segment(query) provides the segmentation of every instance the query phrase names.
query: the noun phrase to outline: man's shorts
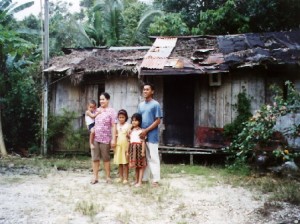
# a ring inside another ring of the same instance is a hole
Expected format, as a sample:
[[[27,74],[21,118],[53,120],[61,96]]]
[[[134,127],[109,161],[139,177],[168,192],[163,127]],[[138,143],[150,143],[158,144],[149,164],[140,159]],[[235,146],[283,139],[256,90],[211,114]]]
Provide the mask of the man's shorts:
[[[110,160],[110,144],[107,144],[101,143],[94,141],[94,144],[95,148],[91,150],[92,161],[99,161],[101,159],[105,162],[111,161]]]

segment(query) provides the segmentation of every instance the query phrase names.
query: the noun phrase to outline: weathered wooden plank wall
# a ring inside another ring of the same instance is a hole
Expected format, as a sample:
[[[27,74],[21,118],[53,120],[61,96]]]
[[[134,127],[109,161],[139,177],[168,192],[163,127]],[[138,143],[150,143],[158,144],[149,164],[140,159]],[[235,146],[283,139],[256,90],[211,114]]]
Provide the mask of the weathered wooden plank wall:
[[[218,127],[222,128],[226,124],[231,123],[237,114],[235,109],[233,105],[237,104],[237,95],[245,89],[246,93],[251,97],[251,109],[252,113],[259,108],[261,104],[265,103],[265,89],[264,78],[259,74],[251,75],[246,73],[228,74],[222,74],[222,84],[219,86],[209,86],[209,83],[207,77],[201,77],[195,88],[195,130],[197,126],[210,127]]]
[[[105,87],[105,91],[109,93],[111,95],[110,106],[114,108],[117,111],[121,109],[125,109],[128,113],[128,114],[130,118],[133,113],[137,112],[138,103],[140,102],[141,94],[140,86],[137,77],[113,77],[111,78],[106,80]]]
[[[52,100],[50,104],[50,110],[53,114],[58,115],[62,115],[64,112],[64,110],[72,112],[75,112],[76,119],[73,122],[73,127],[76,129],[81,128],[83,123],[82,111],[85,111],[86,106],[85,101],[83,105],[82,99],[84,96],[82,93],[82,86],[75,86],[71,84],[70,80],[65,79],[56,84],[58,85],[53,86],[52,96]]]

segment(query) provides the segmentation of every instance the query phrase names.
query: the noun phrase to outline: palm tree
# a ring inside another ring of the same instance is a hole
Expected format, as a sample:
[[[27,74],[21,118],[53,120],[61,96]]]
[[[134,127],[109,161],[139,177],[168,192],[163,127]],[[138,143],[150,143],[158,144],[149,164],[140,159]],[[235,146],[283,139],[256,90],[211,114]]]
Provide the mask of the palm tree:
[[[89,39],[90,46],[102,46],[106,45],[111,46],[122,45],[125,41],[127,44],[133,44],[139,42],[146,42],[141,40],[147,39],[147,30],[150,24],[154,20],[155,16],[162,16],[163,12],[159,10],[149,10],[143,15],[138,23],[137,27],[135,27],[133,31],[126,41],[122,40],[125,30],[124,21],[125,19],[123,15],[124,9],[124,1],[120,0],[95,0],[92,8],[89,12],[89,19],[85,25],[78,25],[78,29],[80,29],[82,35],[85,39]]]
[[[164,15],[164,12],[160,10],[149,10],[151,11],[147,11],[140,20],[137,27],[136,28],[135,35],[133,38],[133,42],[135,42],[142,39],[143,40],[147,38],[148,34],[148,29],[151,23],[154,21],[155,17],[162,16]]]

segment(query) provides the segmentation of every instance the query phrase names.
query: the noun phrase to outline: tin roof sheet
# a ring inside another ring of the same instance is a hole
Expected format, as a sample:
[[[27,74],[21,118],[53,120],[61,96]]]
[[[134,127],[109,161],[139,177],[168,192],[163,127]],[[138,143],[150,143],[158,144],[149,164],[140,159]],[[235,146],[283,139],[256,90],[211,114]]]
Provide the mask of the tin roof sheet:
[[[141,65],[141,68],[154,69],[163,69],[165,65],[166,64],[168,59],[166,58],[148,58],[144,59]]]
[[[152,47],[147,53],[145,56],[145,58],[165,58],[169,57],[173,49],[173,46],[172,48],[170,47],[160,48],[162,47]]]
[[[149,50],[145,56],[141,66],[142,68],[153,69],[163,69],[165,65],[166,65],[168,60],[167,59],[171,54],[175,46],[176,46],[177,38],[159,37],[161,38],[157,38],[153,44],[153,45]]]
[[[165,37],[160,37],[158,38],[157,38],[153,44],[153,46],[158,47],[163,47],[161,48],[168,47],[174,48],[176,46],[177,38]]]

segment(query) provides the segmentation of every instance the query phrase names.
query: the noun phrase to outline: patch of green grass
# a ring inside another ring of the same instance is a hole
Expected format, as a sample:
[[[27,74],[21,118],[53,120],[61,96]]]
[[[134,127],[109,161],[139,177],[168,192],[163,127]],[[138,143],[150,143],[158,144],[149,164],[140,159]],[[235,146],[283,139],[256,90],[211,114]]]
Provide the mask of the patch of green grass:
[[[300,205],[300,189],[299,191],[300,186],[299,182],[293,181],[288,181],[278,184],[274,189],[274,193],[271,199],[276,200],[282,201],[286,201],[296,205]]]
[[[170,165],[162,164],[161,170],[162,174],[162,175],[175,174],[182,174],[201,175],[206,176],[214,174],[218,172],[222,169],[221,167],[217,167],[211,166],[213,167],[203,166],[187,165],[183,164],[177,165]]]

